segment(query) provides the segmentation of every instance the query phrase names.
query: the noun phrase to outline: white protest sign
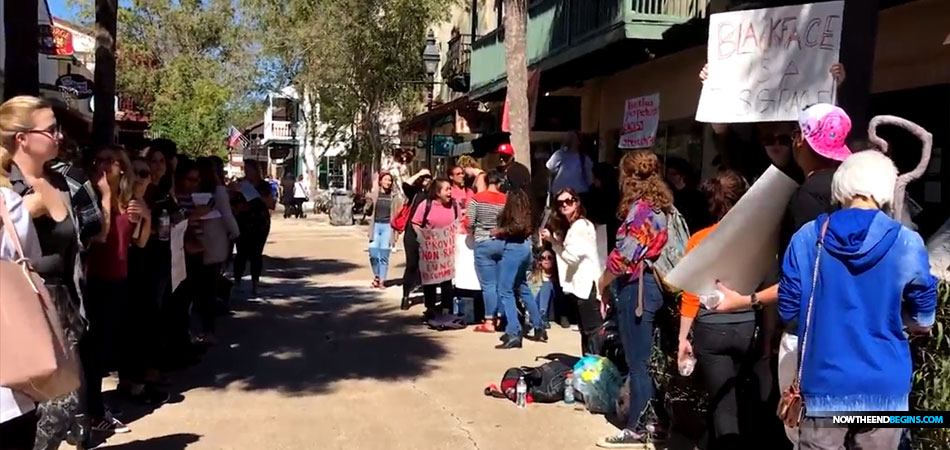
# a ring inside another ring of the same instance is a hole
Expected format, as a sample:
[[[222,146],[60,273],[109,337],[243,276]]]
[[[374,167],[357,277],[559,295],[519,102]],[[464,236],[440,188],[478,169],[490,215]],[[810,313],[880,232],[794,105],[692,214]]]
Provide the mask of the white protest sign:
[[[716,293],[716,280],[721,280],[725,285],[742,293],[752,293],[776,269],[779,262],[778,241],[785,208],[799,184],[771,165],[719,223],[717,227],[676,265],[666,278],[666,282],[680,289],[700,295]]]
[[[188,223],[187,219],[172,226],[170,237],[172,270],[171,268],[172,290],[174,292],[183,280],[187,278],[184,245],[184,240]]]
[[[794,121],[805,107],[818,103],[835,103],[835,81],[830,72],[831,66],[839,61],[843,5],[843,1],[830,2],[714,14],[710,16],[707,56],[708,77],[704,84],[696,116],[696,121],[718,123],[732,123],[778,121]]]
[[[624,121],[619,144],[619,148],[648,148],[654,146],[659,119],[659,93],[646,96],[638,97],[627,100],[625,107]]]
[[[418,238],[420,242],[420,266],[421,284],[425,286],[437,284],[447,280],[452,280],[455,275],[455,260],[457,227],[453,226],[438,228],[416,228]]]

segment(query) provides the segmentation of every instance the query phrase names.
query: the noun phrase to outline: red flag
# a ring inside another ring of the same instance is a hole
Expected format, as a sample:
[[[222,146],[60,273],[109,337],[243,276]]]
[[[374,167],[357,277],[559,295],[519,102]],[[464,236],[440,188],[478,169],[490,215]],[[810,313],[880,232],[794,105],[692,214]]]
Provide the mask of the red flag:
[[[501,131],[506,132],[510,131],[509,115],[510,103],[508,96],[506,94],[506,99],[504,104],[502,118],[501,127]]]
[[[529,105],[529,128],[533,129],[535,124],[536,116],[536,111],[539,94],[540,74],[540,69],[529,70],[528,81],[528,93],[527,93]]]

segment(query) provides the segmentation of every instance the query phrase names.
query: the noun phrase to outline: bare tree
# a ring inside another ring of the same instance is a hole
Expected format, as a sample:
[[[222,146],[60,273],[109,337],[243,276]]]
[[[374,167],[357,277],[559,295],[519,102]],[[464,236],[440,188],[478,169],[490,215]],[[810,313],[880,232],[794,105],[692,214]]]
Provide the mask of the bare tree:
[[[526,0],[504,0],[504,27],[507,80],[507,92],[509,107],[509,126],[516,159],[530,169],[531,165],[530,149],[529,104],[527,95],[528,87],[528,77],[526,51],[526,34],[527,12]]]

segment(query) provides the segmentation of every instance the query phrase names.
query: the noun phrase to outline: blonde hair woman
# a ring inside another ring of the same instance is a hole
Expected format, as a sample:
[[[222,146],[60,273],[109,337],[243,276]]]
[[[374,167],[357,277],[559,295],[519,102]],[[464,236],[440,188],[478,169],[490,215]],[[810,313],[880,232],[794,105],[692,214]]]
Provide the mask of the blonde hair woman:
[[[481,164],[473,157],[469,155],[462,155],[456,160],[456,165],[464,170],[466,176],[474,178],[473,188],[476,193],[481,192],[487,189],[486,172],[481,168]]]

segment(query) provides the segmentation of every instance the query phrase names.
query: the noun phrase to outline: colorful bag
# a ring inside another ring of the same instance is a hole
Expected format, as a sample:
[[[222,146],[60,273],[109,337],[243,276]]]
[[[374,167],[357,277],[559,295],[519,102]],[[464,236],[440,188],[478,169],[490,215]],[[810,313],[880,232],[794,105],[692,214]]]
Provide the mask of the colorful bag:
[[[0,260],[0,344],[0,385],[22,392],[38,402],[54,399],[77,389],[80,385],[78,358],[69,343],[58,313],[42,280],[23,253],[21,243],[4,198],[0,195],[0,225],[5,231],[16,251],[17,261]]]
[[[411,202],[406,202],[397,212],[395,216],[393,216],[390,223],[393,230],[400,232],[404,232],[409,221],[412,209]]]

